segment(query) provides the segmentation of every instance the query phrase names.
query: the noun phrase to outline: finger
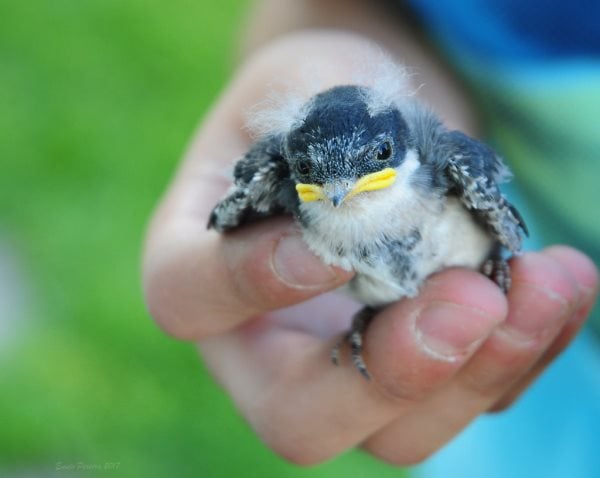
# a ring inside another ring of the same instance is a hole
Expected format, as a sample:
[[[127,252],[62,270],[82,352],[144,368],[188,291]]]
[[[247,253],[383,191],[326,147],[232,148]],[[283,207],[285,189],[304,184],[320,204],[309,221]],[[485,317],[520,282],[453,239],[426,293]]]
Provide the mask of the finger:
[[[406,465],[422,461],[442,446],[477,416],[486,410],[504,394],[516,381],[530,370],[533,365],[549,346],[572,314],[578,301],[578,291],[570,276],[547,254],[529,253],[512,261],[513,284],[509,293],[509,313],[505,322],[498,326],[473,357],[448,384],[423,403],[417,404],[410,414],[403,416],[371,437],[364,443],[364,447],[372,453],[390,462]]]
[[[273,74],[282,77],[281,83],[300,84],[306,67],[311,64],[310,70],[326,65],[318,89],[348,80],[351,63],[347,48],[367,56],[375,50],[370,43],[350,35],[312,35],[308,38],[290,39],[265,50],[246,65],[215,107],[204,124],[173,184],[159,207],[149,232],[144,257],[144,292],[151,314],[168,333],[181,338],[194,339],[228,330],[254,314],[300,301],[336,287],[350,278],[350,274],[322,265],[300,240],[298,231],[288,224],[263,223],[219,239],[214,231],[206,231],[206,223],[211,209],[230,183],[221,172],[248,148],[250,140],[243,127],[244,112],[268,96]],[[307,97],[315,92],[305,87]],[[293,50],[298,57],[291,58],[289,52]]]
[[[583,254],[571,248],[563,246],[554,246],[545,250],[546,254],[555,259],[572,278],[577,285],[580,295],[579,308],[567,322],[557,338],[537,362],[530,372],[523,377],[503,396],[491,406],[490,411],[495,412],[503,410],[510,406],[546,368],[570,343],[584,323],[595,303],[598,291],[598,271],[592,261]]]
[[[333,341],[324,342],[301,332],[278,329],[263,324],[273,318],[263,317],[237,331],[202,341],[201,349],[206,361],[260,435],[273,449],[290,460],[305,464],[323,461],[360,442],[437,388],[446,383],[506,315],[506,300],[497,287],[481,275],[466,270],[452,270],[441,273],[424,286],[422,293],[418,298],[403,301],[388,308],[378,315],[368,330],[365,339],[365,358],[373,379],[367,382],[347,360],[341,367],[334,367],[328,360]]]
[[[547,351],[540,358],[530,371],[529,371],[522,377],[505,393],[494,403],[490,407],[488,411],[493,412],[500,412],[510,407],[541,374],[547,367],[560,353],[564,351],[580,329],[584,321],[569,320],[559,335]]]
[[[226,330],[256,314],[290,305],[337,287],[352,276],[349,272],[324,265],[306,246],[296,226],[286,219],[279,219],[265,223],[253,225],[226,237],[200,232],[197,223],[170,227],[172,237],[161,242],[169,246],[156,251],[146,269],[146,295],[151,313],[157,322],[169,333],[182,339],[196,339]]]

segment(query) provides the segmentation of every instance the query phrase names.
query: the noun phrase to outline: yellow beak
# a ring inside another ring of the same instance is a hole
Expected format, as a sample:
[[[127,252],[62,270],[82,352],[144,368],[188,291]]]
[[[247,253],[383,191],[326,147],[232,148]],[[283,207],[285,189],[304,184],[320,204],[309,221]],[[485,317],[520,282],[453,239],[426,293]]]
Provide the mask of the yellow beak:
[[[313,184],[297,184],[296,189],[300,200],[304,202],[309,202],[319,200],[324,200],[329,198],[336,207],[344,201],[344,200],[363,192],[377,190],[389,187],[393,184],[396,178],[396,171],[392,168],[386,168],[380,171],[363,176],[357,181],[349,187],[336,184],[328,184],[324,186]]]

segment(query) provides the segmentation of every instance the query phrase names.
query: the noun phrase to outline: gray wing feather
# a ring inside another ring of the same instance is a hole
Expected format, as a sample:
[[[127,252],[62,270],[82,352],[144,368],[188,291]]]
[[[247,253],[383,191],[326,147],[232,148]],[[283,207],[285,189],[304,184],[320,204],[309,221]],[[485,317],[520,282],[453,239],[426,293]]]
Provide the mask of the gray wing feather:
[[[208,228],[213,228],[220,232],[228,230],[264,217],[283,212],[296,212],[298,208],[298,200],[290,174],[288,164],[281,152],[281,138],[277,136],[269,136],[254,143],[250,150],[236,163],[234,171],[234,184],[225,198],[216,205],[211,214],[208,223]]]
[[[411,112],[413,128],[413,137],[419,152],[425,170],[430,172],[426,176],[432,178],[430,186],[448,194],[456,194],[465,206],[490,232],[497,241],[513,253],[519,253],[522,243],[521,232],[528,233],[525,223],[517,210],[501,192],[498,185],[510,179],[510,172],[500,157],[488,146],[457,131],[448,131],[434,114],[426,110],[413,110]]]
[[[500,157],[490,148],[484,144],[469,137],[458,131],[452,131],[445,134],[446,168],[447,174],[454,189],[467,209],[474,213],[501,244],[513,253],[517,253],[521,250],[522,240],[521,232],[527,233],[527,228],[521,216],[517,210],[506,198],[499,189],[498,184],[506,180],[510,173]]]

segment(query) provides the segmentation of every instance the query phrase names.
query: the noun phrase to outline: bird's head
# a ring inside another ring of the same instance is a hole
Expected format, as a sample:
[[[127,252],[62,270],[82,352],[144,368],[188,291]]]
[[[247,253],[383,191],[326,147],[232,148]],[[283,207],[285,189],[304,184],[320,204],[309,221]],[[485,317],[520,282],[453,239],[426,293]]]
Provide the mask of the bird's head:
[[[337,207],[361,193],[383,189],[392,185],[396,178],[396,169],[404,159],[410,143],[410,134],[406,123],[398,108],[393,105],[374,105],[368,88],[356,86],[338,86],[315,96],[309,103],[306,115],[302,122],[287,135],[284,142],[285,154],[290,164],[291,176],[295,180],[297,193],[301,202],[326,201]]]

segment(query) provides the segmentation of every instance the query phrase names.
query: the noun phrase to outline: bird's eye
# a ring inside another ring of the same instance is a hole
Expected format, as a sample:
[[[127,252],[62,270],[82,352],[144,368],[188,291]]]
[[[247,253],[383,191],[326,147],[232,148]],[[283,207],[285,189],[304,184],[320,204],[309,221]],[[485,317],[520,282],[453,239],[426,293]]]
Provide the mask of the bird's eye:
[[[384,141],[386,142],[381,143],[377,149],[376,155],[376,159],[379,160],[386,160],[390,158],[392,154],[392,146],[390,142],[388,141]]]
[[[310,173],[311,169],[311,166],[309,161],[305,160],[298,160],[296,163],[296,170],[300,176],[306,176]]]

